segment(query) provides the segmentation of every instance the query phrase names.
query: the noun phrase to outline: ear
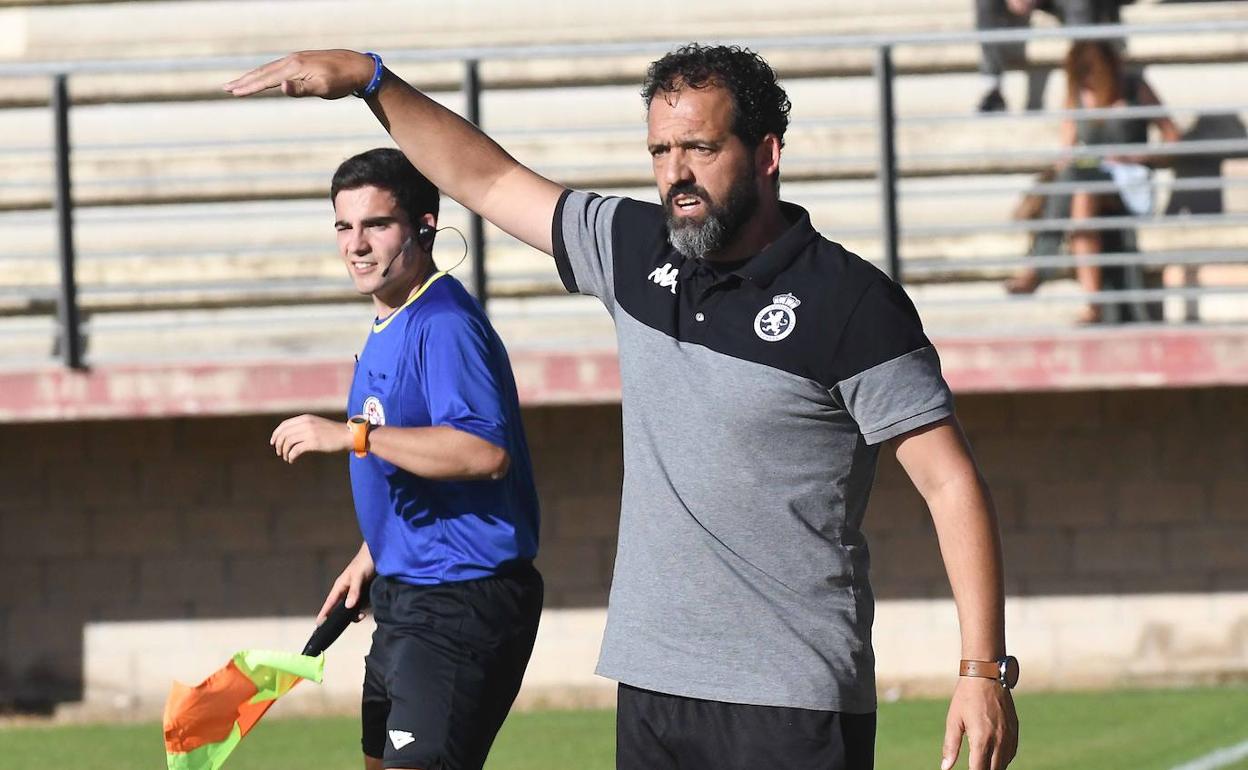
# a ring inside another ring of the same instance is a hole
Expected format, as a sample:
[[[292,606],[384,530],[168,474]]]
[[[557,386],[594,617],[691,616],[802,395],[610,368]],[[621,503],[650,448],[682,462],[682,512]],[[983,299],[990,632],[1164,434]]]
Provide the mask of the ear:
[[[772,180],[778,176],[781,151],[781,145],[779,137],[773,133],[767,133],[760,141],[755,153],[756,172],[759,177]]]

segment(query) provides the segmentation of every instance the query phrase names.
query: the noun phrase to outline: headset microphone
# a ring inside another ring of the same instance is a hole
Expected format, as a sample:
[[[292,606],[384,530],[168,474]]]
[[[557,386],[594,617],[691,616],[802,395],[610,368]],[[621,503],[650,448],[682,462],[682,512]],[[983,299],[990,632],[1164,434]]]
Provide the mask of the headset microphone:
[[[423,248],[430,249],[436,232],[434,228],[426,224],[421,224],[414,238],[418,241]],[[382,272],[380,277],[383,279],[387,277],[395,261],[410,248],[413,240],[413,236],[409,236],[402,245],[399,251],[390,260],[386,267]]]
[[[412,242],[412,237],[409,236],[403,243],[399,251],[393,256],[391,258],[387,265],[383,270],[380,277],[383,279],[387,277],[395,261],[407,251]]]

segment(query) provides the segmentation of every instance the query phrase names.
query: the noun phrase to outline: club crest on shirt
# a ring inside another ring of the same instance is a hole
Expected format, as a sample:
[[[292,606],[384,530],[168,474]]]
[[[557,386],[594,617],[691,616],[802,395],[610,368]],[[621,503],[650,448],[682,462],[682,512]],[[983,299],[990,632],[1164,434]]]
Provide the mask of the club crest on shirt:
[[[371,425],[376,426],[382,426],[386,425],[384,408],[380,400],[375,396],[368,396],[364,402],[362,410],[362,414],[366,417]]]
[[[802,303],[792,293],[773,296],[773,303],[763,308],[756,317],[754,323],[754,329],[758,337],[767,342],[776,342],[784,339],[791,334],[796,325],[796,316],[794,310]]]

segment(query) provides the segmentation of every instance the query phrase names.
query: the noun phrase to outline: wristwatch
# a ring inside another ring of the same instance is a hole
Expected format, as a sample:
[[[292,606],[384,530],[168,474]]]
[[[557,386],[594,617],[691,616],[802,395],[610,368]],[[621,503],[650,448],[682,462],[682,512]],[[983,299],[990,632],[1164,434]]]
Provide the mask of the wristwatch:
[[[353,438],[353,447],[354,453],[357,458],[363,458],[367,456],[368,452],[368,435],[372,426],[367,417],[360,415],[349,418],[348,426]]]
[[[961,660],[959,676],[994,679],[1007,689],[1013,689],[1017,684],[1020,672],[1018,660],[1013,656],[1007,656],[993,661]]]

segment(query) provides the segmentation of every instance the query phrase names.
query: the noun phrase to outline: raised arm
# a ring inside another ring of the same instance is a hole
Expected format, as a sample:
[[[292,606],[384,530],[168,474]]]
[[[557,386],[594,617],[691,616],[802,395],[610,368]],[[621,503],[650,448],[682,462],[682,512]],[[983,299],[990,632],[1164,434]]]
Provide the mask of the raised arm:
[[[975,466],[957,420],[949,418],[894,439],[897,458],[930,508],[955,601],[961,632],[961,658],[991,662],[1005,656],[1003,570],[998,525],[987,490]],[[962,735],[967,735],[970,770],[1003,770],[1013,758],[1017,749],[1018,725],[1010,691],[990,679],[960,677],[949,708],[941,769],[951,768],[959,753]]]
[[[564,188],[519,163],[482,131],[386,70],[378,90],[365,101],[411,162],[444,193],[513,236],[548,254],[552,253],[551,226],[555,208]],[[291,97],[341,98],[366,87],[374,74],[374,60],[365,54],[344,50],[296,52],[258,68],[223,86],[227,92],[243,97],[276,87]]]

